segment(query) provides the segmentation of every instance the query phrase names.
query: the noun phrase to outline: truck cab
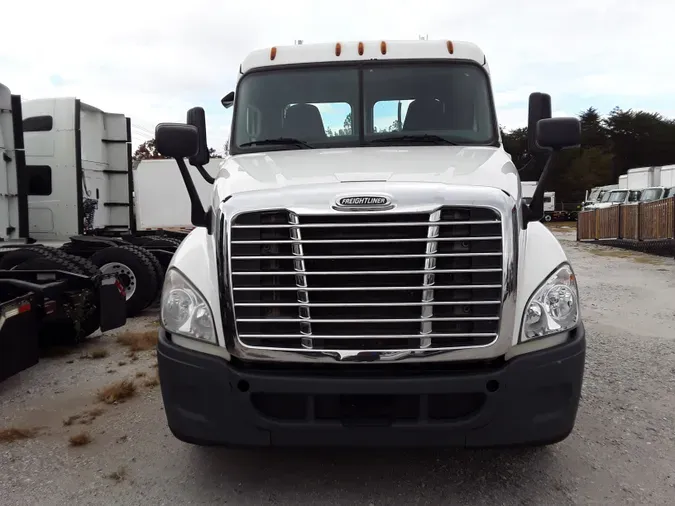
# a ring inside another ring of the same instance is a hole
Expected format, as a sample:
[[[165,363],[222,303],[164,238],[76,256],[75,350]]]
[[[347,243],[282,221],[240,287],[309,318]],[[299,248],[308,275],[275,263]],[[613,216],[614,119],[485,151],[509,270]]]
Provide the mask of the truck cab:
[[[655,187],[646,188],[642,190],[640,195],[639,202],[650,202],[660,200],[664,198],[668,189],[664,187],[659,186]]]
[[[612,190],[606,193],[600,198],[599,202],[591,206],[589,209],[601,209],[623,204],[637,204],[640,200],[642,194],[642,190],[617,189],[618,190]]]
[[[572,432],[580,396],[585,358],[585,336],[574,273],[561,245],[543,225],[544,186],[556,177],[551,161],[561,150],[580,145],[580,126],[575,118],[551,118],[550,96],[538,93],[529,96],[529,150],[542,172],[530,202],[524,202],[518,172],[501,143],[486,57],[472,42],[442,41],[357,41],[267,48],[251,53],[241,65],[236,90],[221,101],[227,107],[234,107],[229,156],[221,165],[208,202],[201,201],[185,162],[198,166],[208,163],[203,108],[190,109],[187,124],[158,124],[155,135],[158,151],[174,159],[186,183],[195,228],[182,243],[168,268],[162,295],[158,355],[162,393],[168,424],[175,437],[193,444],[237,446],[463,446],[540,445],[558,442]]]

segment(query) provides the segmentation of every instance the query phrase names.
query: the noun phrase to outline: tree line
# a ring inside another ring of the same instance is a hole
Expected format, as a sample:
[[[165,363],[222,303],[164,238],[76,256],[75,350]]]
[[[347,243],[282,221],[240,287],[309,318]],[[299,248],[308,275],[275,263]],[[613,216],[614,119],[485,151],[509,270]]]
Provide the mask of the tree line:
[[[595,108],[591,107],[579,114],[581,125],[581,148],[563,152],[554,164],[556,175],[547,186],[546,191],[555,191],[557,200],[561,202],[582,202],[586,190],[596,186],[616,183],[620,175],[625,174],[629,168],[675,164],[675,120],[668,119],[657,113],[616,108],[603,118]],[[507,131],[501,129],[503,144],[518,169],[523,168],[529,159],[527,148],[527,127]],[[139,146],[133,156],[134,160],[166,158],[157,152],[154,139],[150,139]],[[538,181],[540,167],[529,167],[520,172],[521,181]],[[327,130],[328,135],[348,135],[352,130],[352,119],[350,113],[344,120],[344,128],[337,131]],[[214,148],[209,148],[211,158],[222,158]],[[401,130],[397,120],[387,131]],[[229,147],[226,143],[223,151],[227,154]]]
[[[155,159],[166,159],[167,157],[160,154],[157,150],[155,144],[155,138],[146,141],[139,145],[131,158],[136,161]],[[211,158],[223,158],[222,154],[218,154],[214,148],[209,148],[209,154]],[[225,149],[227,152],[227,143]]]
[[[595,186],[617,183],[619,176],[624,174],[631,168],[675,164],[675,120],[668,119],[657,113],[614,108],[607,116],[603,117],[592,107],[579,114],[581,125],[581,148],[564,152],[559,158],[555,166],[556,176],[545,190],[555,191],[557,200],[564,202],[579,202],[584,199],[585,191]],[[505,150],[511,155],[516,168],[521,169],[529,159],[527,148],[527,127],[506,132],[502,129],[502,137]],[[521,180],[532,181],[539,179],[539,168],[526,168],[520,172]]]

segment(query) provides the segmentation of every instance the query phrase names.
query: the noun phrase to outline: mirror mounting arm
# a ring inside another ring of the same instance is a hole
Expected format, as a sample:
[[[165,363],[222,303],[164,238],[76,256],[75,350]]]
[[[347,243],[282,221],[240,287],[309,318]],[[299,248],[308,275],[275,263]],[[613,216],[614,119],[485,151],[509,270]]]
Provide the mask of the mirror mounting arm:
[[[552,178],[553,172],[552,168],[553,162],[559,150],[555,150],[545,153],[546,157],[541,175],[532,198],[529,204],[523,203],[522,208],[523,219],[522,224],[523,229],[527,228],[528,222],[535,222],[541,220],[544,214],[544,198],[545,188]],[[540,159],[540,156],[535,155],[534,159]]]
[[[187,166],[182,158],[174,158],[178,166],[190,199],[191,205],[191,222],[196,227],[206,227],[210,234],[210,221],[208,216],[204,209],[193,181],[189,173]]]
[[[212,184],[215,182],[215,178],[212,177],[206,170],[203,165],[199,164],[195,165],[193,166],[195,166],[202,177],[207,183]]]

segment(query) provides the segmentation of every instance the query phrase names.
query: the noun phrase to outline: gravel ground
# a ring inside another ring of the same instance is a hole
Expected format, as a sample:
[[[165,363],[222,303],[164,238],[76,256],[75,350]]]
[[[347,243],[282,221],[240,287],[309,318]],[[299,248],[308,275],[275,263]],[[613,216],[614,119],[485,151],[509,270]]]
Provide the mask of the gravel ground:
[[[167,429],[158,388],[153,383],[155,358],[153,350],[137,352],[135,361],[111,333],[65,355],[43,359],[41,363],[0,385],[0,427],[42,428],[36,437],[0,445],[0,505],[156,504],[423,505],[436,504],[499,505],[630,504],[674,504],[675,498],[675,260],[574,242],[573,230],[558,226],[554,228],[572,261],[579,280],[588,339],[586,378],[576,430],[567,440],[555,446],[533,451],[337,451],[240,451],[192,447],[175,440]],[[106,406],[95,397],[100,388],[125,378],[135,381],[137,394],[125,402]],[[63,420],[102,405],[105,411],[88,424],[64,425]],[[157,315],[150,314],[130,322],[131,331],[151,330]],[[84,430],[93,438],[90,444],[70,447],[68,438]],[[110,354],[100,359],[79,357],[103,348]]]

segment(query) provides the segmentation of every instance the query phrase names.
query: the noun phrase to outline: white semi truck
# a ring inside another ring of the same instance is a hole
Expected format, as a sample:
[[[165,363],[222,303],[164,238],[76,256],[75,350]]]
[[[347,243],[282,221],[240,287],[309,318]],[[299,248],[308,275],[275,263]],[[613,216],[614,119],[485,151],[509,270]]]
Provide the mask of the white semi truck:
[[[158,357],[162,394],[169,427],[177,438],[190,443],[242,446],[295,445],[378,445],[483,446],[552,444],[568,437],[575,423],[585,363],[585,332],[580,316],[576,278],[561,245],[539,220],[543,217],[543,186],[556,177],[550,162],[562,149],[580,145],[580,122],[574,118],[551,118],[550,96],[536,93],[529,97],[529,148],[544,168],[529,206],[523,202],[518,173],[501,143],[486,57],[476,45],[464,41],[422,41],[345,42],[275,47],[252,52],[241,65],[236,90],[221,101],[234,109],[229,156],[222,164],[209,199],[202,202],[183,159],[188,156],[204,165],[208,160],[202,108],[189,110],[187,124],[160,124],[155,128],[158,151],[175,159],[187,186],[194,228],[171,260],[162,294]],[[392,123],[399,100],[412,100],[400,123],[384,132],[378,126]]]
[[[563,220],[570,219],[570,213],[565,212],[564,210],[556,211],[555,196],[555,192],[544,192],[543,212],[544,211],[543,221],[548,222],[555,220]],[[522,199],[527,205],[531,201],[538,185],[536,181],[521,181]]]

